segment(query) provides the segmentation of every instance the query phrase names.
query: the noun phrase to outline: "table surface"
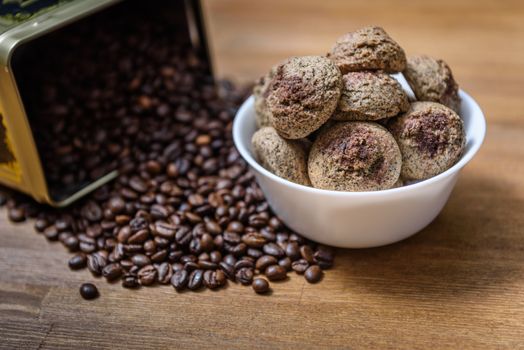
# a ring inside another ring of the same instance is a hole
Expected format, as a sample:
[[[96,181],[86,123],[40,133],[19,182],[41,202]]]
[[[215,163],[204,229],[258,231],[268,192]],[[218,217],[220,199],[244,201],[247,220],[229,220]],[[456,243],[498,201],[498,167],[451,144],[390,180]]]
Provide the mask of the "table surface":
[[[400,243],[375,249],[338,251],[335,267],[326,273],[323,282],[312,286],[293,274],[288,282],[276,284],[271,296],[256,296],[250,288],[233,285],[222,291],[176,294],[171,287],[155,287],[132,291],[97,280],[102,297],[95,301],[82,301],[77,288],[82,282],[94,280],[88,271],[72,272],[65,266],[69,255],[59,244],[50,244],[34,233],[30,224],[11,225],[5,218],[5,210],[0,211],[0,348],[193,348],[421,348],[524,348],[524,3],[520,1],[448,0],[435,2],[395,1],[271,1],[213,0],[205,2],[217,73],[241,81],[250,81],[286,56],[325,53],[338,35],[368,24],[381,24],[410,54],[425,53],[444,58],[451,66],[460,85],[479,101],[488,119],[488,134],[481,151],[464,170],[446,207],[431,225],[416,235]]]

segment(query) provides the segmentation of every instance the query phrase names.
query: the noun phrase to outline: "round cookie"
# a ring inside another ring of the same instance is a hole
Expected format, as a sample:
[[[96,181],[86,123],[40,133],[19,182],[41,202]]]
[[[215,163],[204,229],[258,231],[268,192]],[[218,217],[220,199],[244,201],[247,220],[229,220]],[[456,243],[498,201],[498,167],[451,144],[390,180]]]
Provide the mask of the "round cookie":
[[[268,89],[268,96],[267,101],[271,115],[270,119],[272,125],[278,132],[282,136],[289,139],[299,139],[307,136],[317,129],[328,120],[336,108],[340,95],[342,83],[341,73],[331,60],[321,56],[292,57],[276,68],[275,74]]]
[[[443,60],[437,59],[427,56],[415,56],[408,59],[406,68],[403,73],[418,100],[421,101],[429,101],[441,103],[459,113],[461,101],[458,92],[458,86],[454,79],[450,68]]]
[[[255,132],[252,138],[252,147],[256,158],[262,166],[274,174],[287,180],[310,187],[310,183],[307,172],[307,149],[309,146],[309,142],[302,140],[286,140],[279,135],[273,127],[264,127]]]
[[[392,120],[389,124],[389,128],[396,140],[402,153],[403,161],[401,176],[406,180],[422,180],[440,174],[455,164],[460,158],[464,150],[466,141],[463,123],[460,117],[451,109],[443,105],[433,102],[414,102],[406,113]]]
[[[343,76],[343,86],[341,96],[335,112],[332,118],[336,120],[377,120],[391,117],[396,115],[409,109],[409,101],[407,95],[398,82],[387,74],[382,72],[362,71],[364,72],[352,72],[348,73]]]
[[[401,171],[402,158],[399,148],[392,135],[383,127],[375,123],[355,121],[356,122],[340,122],[322,131],[313,144],[309,154],[308,167],[309,177],[313,186],[321,189],[345,191],[371,191],[387,189],[392,187],[398,179]]]
[[[267,91],[276,69],[274,66],[266,75],[260,78],[256,81],[253,89],[253,93],[255,101],[256,120],[256,124],[258,128],[271,125],[270,121],[270,117],[271,113],[267,104]]]
[[[381,27],[373,26],[369,26],[346,34],[339,38],[328,55],[328,57],[334,61],[343,74],[353,71],[370,70],[382,70],[388,73],[391,73],[403,71],[406,65],[406,57],[403,50]]]

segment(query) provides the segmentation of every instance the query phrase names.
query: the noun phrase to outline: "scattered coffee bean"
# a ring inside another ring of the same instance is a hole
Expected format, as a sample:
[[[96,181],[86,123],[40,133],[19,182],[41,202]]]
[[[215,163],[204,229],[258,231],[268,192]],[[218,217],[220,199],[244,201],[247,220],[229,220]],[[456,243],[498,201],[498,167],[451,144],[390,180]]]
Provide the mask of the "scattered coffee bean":
[[[176,290],[222,287],[228,279],[263,290],[269,288],[267,280],[256,277],[265,273],[269,280],[285,279],[290,268],[302,274],[310,267],[328,268],[333,265],[333,250],[313,243],[288,229],[272,212],[253,176],[233,145],[231,134],[232,121],[238,106],[245,98],[245,94],[226,83],[218,83],[222,96],[217,95],[217,87],[209,78],[205,63],[192,51],[171,45],[168,35],[161,35],[172,23],[154,23],[145,19],[139,28],[126,28],[133,31],[102,31],[106,22],[64,38],[64,50],[78,52],[84,59],[78,60],[55,49],[38,58],[30,75],[35,85],[42,86],[42,93],[34,93],[35,109],[43,111],[34,121],[35,138],[51,191],[78,188],[78,184],[91,182],[115,169],[119,171],[118,177],[67,208],[53,209],[38,204],[19,194],[0,194],[0,203],[5,202],[9,219],[17,223],[35,217],[34,228],[50,240],[58,240],[71,252],[80,251],[69,260],[71,270],[86,267],[96,276],[102,275],[109,281],[121,279],[125,288],[171,283]],[[116,43],[103,57],[105,65],[91,65],[102,58],[100,54],[79,43],[91,38]],[[63,73],[62,67],[76,65],[80,79],[95,89],[81,89]],[[38,69],[43,61],[48,69]],[[84,33],[93,33],[87,39]]]
[[[286,269],[281,266],[277,265],[272,265],[268,267],[267,267],[265,271],[265,274],[269,280],[274,281],[282,280],[286,278],[287,276]]]
[[[87,264],[87,258],[85,254],[81,253],[74,255],[68,262],[68,264],[69,268],[73,270],[77,270],[85,268]]]
[[[268,292],[269,290],[269,285],[268,281],[263,278],[257,277],[256,279],[255,277],[252,283],[252,287],[255,292],[259,294],[263,294]]]
[[[185,270],[179,270],[175,272],[174,273],[171,279],[171,283],[176,290],[179,291],[185,289],[188,284],[189,278],[189,273]]]
[[[252,282],[254,275],[253,268],[243,267],[238,270],[235,275],[236,281],[244,285],[248,285]]]
[[[303,274],[307,269],[309,267],[309,263],[305,260],[304,259],[300,259],[293,262],[292,263],[292,268],[295,272],[299,274]]]
[[[316,283],[322,279],[323,273],[321,269],[318,265],[312,265],[305,271],[304,276],[306,280],[310,283]]]
[[[83,283],[80,288],[80,293],[82,297],[83,298],[87,300],[96,299],[99,295],[99,293],[97,288],[94,284],[90,283]]]

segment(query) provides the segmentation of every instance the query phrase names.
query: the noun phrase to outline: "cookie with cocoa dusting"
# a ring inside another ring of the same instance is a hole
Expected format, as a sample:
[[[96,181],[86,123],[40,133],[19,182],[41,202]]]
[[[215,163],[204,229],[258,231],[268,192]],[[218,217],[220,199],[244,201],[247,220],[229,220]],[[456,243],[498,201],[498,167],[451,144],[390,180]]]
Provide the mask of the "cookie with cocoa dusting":
[[[423,101],[437,102],[450,108],[459,114],[461,101],[458,92],[458,85],[454,79],[450,67],[442,60],[423,55],[421,56],[413,56],[408,59],[406,68],[403,73],[418,100]]]
[[[406,57],[403,49],[385,32],[383,28],[375,26],[370,26],[345,34],[339,38],[328,55],[328,57],[334,61],[343,74],[353,71],[372,70],[382,70],[388,73],[393,73],[403,71],[406,65]]]
[[[267,104],[268,88],[276,70],[276,67],[273,67],[266,75],[258,79],[255,83],[253,90],[255,110],[256,114],[256,124],[258,128],[271,125],[270,121],[270,117],[271,113]]]
[[[391,117],[408,110],[409,106],[409,102],[408,97],[399,82],[384,72],[362,71],[364,72],[349,72],[343,76],[343,85],[341,97],[338,103],[337,108],[332,118],[336,120],[370,120],[372,121]]]
[[[421,180],[430,178],[443,172],[455,164],[463,154],[466,140],[463,122],[459,116],[451,109],[441,104],[433,102],[414,102],[406,113],[392,120],[388,125],[400,148],[403,160],[401,176],[406,180]]]
[[[307,136],[317,129],[329,119],[336,107],[340,96],[342,84],[342,77],[340,71],[331,60],[321,56],[306,56],[302,57],[293,57],[278,66],[268,89],[267,103],[271,114],[270,120],[272,125],[278,132],[282,136],[289,139],[299,139]]]
[[[307,172],[307,151],[310,145],[309,141],[301,139],[297,140],[288,140],[281,137],[273,127],[264,127],[255,132],[252,138],[252,147],[255,157],[262,166],[274,174],[287,180],[300,184],[310,186],[310,183]]]
[[[399,148],[392,135],[383,127],[375,123],[355,121],[356,122],[340,122],[322,131],[313,144],[309,155],[308,166],[308,172],[312,185],[317,188],[342,191],[373,191],[391,188],[397,181],[400,175],[402,160]]]

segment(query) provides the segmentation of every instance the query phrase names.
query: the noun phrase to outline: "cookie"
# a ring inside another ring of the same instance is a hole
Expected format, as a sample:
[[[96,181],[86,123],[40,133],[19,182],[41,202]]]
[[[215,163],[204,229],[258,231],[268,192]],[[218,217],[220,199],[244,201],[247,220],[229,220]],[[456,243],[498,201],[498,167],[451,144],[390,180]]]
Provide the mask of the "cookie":
[[[461,101],[458,92],[458,86],[454,79],[451,71],[449,67],[443,60],[434,58],[427,56],[415,56],[409,58],[407,64],[406,68],[403,73],[418,100],[425,101],[437,102],[450,108],[459,114]]]
[[[270,117],[271,113],[267,104],[267,100],[268,88],[273,77],[275,72],[276,67],[273,67],[266,75],[260,78],[256,81],[253,89],[253,93],[255,101],[256,123],[257,127],[260,128],[271,125],[270,121]]]
[[[255,157],[262,166],[274,174],[287,180],[310,187],[310,183],[307,172],[307,150],[310,142],[302,140],[286,140],[279,135],[273,127],[264,127],[255,132],[252,138],[252,147]]]
[[[328,55],[328,57],[334,61],[343,74],[353,71],[372,70],[382,70],[388,73],[400,72],[404,70],[406,65],[406,57],[402,48],[380,27],[374,26],[369,26],[346,34],[339,38]]]
[[[361,72],[351,72],[346,74],[342,77],[343,81],[342,93],[335,112],[332,118],[336,120],[350,121],[351,120],[368,120],[373,121],[391,117],[408,110],[410,104],[407,95],[398,82],[387,74],[382,72],[365,71]]]
[[[271,115],[271,124],[278,132],[282,136],[288,139],[297,139],[306,137],[327,121],[335,110],[340,96],[342,84],[342,77],[340,72],[333,62],[322,56],[291,57],[276,68],[275,74],[268,89],[268,96],[267,101]]]
[[[460,158],[464,152],[466,139],[462,120],[453,110],[441,104],[433,102],[414,102],[406,113],[392,120],[388,125],[400,148],[402,154],[403,162],[401,174],[404,180],[421,180],[430,178],[443,172],[455,164]]]
[[[349,191],[371,191],[387,189],[392,187],[398,179],[401,171],[402,158],[399,148],[392,135],[384,127],[372,122],[352,121],[354,122],[340,122],[322,131],[313,144],[309,154],[308,167],[309,178],[314,187],[328,190]]]

